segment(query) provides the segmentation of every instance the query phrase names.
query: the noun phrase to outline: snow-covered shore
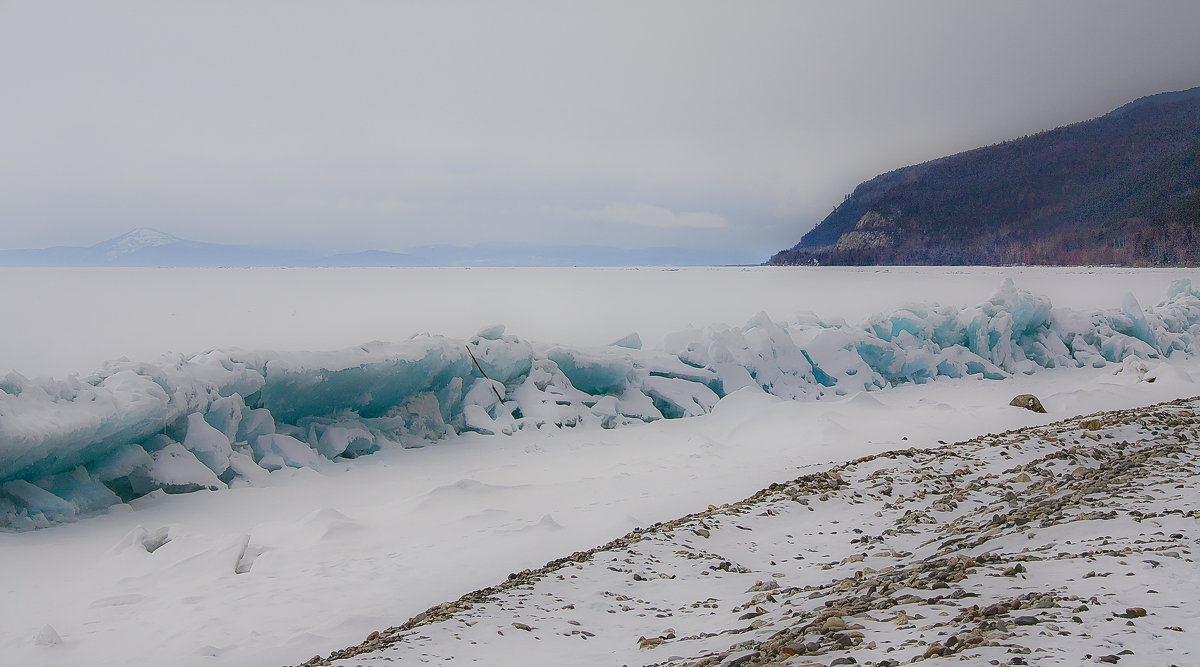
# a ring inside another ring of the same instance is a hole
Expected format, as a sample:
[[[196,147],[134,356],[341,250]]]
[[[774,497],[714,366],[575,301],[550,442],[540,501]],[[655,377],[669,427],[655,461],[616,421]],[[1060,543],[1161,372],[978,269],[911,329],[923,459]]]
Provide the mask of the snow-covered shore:
[[[565,556],[535,570],[510,574],[507,581],[426,610],[403,624],[371,633],[362,644],[305,665],[361,665],[438,662],[495,664],[517,654],[524,665],[599,664],[712,666],[864,664],[886,666],[946,657],[993,664],[1194,664],[1200,650],[1187,636],[1200,628],[1193,602],[1200,593],[1200,568],[1190,556],[1200,539],[1195,520],[1200,516],[1200,398],[1089,416],[981,437],[947,446],[904,449],[815,468],[793,481],[773,484],[745,500],[636,530],[602,547]]]
[[[929,446],[1105,410],[1128,408],[1196,394],[1200,363],[1180,361],[1156,366],[1155,382],[1124,368],[1056,369],[1001,381],[950,379],[821,401],[789,401],[746,391],[725,398],[710,415],[606,431],[588,429],[522,433],[507,437],[473,435],[424,449],[387,450],[318,474],[307,469],[275,471],[269,487],[149,497],[86,520],[0,538],[0,559],[9,575],[0,580],[7,604],[0,608],[0,647],[7,658],[27,665],[126,665],[132,653],[177,666],[295,664],[350,644],[428,608],[583,548],[605,543],[634,529],[747,497],[755,491],[822,465],[895,449]],[[1050,413],[1041,415],[1007,405],[1014,394],[1038,394]],[[41,646],[36,640],[48,624],[60,642]],[[150,553],[145,537],[170,536],[170,540]]]
[[[924,447],[1105,410],[1128,408],[1199,394],[1200,360],[1177,347],[1170,356],[1109,362],[1100,367],[1011,368],[1000,381],[977,374],[898,383],[870,393],[823,385],[814,373],[775,386],[816,390],[807,400],[787,400],[756,387],[726,388],[709,414],[608,429],[591,422],[571,428],[516,428],[511,435],[489,436],[469,429],[422,448],[383,447],[370,456],[317,458],[313,467],[284,466],[261,475],[262,484],[183,494],[152,493],[69,522],[22,533],[1,533],[0,654],[17,664],[124,666],[132,653],[172,666],[293,664],[355,642],[431,606],[591,545],[603,544],[632,530],[739,499],[817,466],[910,446]],[[879,334],[909,336],[918,344],[896,347],[920,363],[878,366],[900,374],[938,367],[940,348],[908,329],[974,310],[928,303],[983,304],[1011,272],[1019,286],[1085,315],[1075,323],[1113,323],[1135,334],[1134,318],[1123,315],[1122,294],[1132,291],[1143,304],[1158,303],[1174,279],[1196,277],[1194,272],[967,270],[934,269],[903,273],[711,271],[616,271],[611,276],[626,292],[596,300],[565,300],[552,319],[571,318],[577,327],[601,317],[617,333],[647,332],[677,320],[706,323],[740,308],[785,313],[782,321],[759,319],[757,328],[701,326],[690,333],[732,332],[749,340],[778,325],[791,342],[763,357],[747,356],[754,368],[813,349],[814,370],[839,350],[811,345],[818,336],[859,336],[871,343],[864,350],[891,347]],[[196,309],[155,313],[180,331],[207,335],[206,344],[237,343],[219,336],[219,299],[208,293]],[[182,344],[135,318],[113,323],[132,344]],[[294,301],[236,310],[238,323],[271,332],[280,309],[296,306]],[[226,431],[184,410],[156,443],[188,441],[182,426],[225,436]],[[547,273],[492,273],[502,293],[534,294]],[[637,287],[652,296],[682,290],[686,298],[654,309],[621,310]],[[1026,361],[1045,337],[1011,339],[995,349],[1003,363]],[[364,320],[353,322],[335,315],[314,327],[340,326],[358,341],[387,336]],[[1037,393],[1050,413],[1043,416],[1007,405],[1014,394]],[[607,348],[609,360],[667,355],[667,343],[643,349]],[[857,323],[866,308],[871,329],[821,324],[797,310],[818,310],[829,324],[841,316]],[[555,273],[559,292],[584,295],[587,286],[562,282],[601,275]],[[537,319],[509,318],[510,331],[545,335]],[[28,400],[56,381],[31,376]],[[230,275],[203,271],[191,276],[204,285]],[[860,290],[821,291],[834,278]],[[1183,338],[1152,338],[1163,353]],[[310,452],[318,453],[325,423],[318,422]],[[183,274],[167,273],[155,278],[178,287]],[[715,289],[700,300],[688,289],[699,284]],[[549,409],[592,410],[577,394],[577,403]],[[644,366],[631,377],[636,386],[652,376]],[[1104,340],[1150,343],[1124,333]],[[772,350],[774,338],[761,336],[757,349]],[[312,275],[299,289],[326,284]],[[583,346],[595,341],[543,337]],[[924,312],[899,306],[925,300]],[[290,432],[307,444],[309,430]],[[358,297],[347,308],[362,308],[367,301]],[[338,273],[329,284],[348,287]],[[764,281],[779,281],[760,295]]]

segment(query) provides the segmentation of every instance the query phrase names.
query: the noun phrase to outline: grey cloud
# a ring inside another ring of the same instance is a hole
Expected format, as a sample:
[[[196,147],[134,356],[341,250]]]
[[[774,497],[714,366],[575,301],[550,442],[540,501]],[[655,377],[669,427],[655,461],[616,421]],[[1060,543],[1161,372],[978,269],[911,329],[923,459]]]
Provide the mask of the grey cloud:
[[[1098,115],[1140,95],[1198,85],[1200,3],[717,2],[455,3],[100,3],[9,3],[0,22],[0,143],[0,195],[7,222],[0,226],[0,248],[97,241],[142,223],[206,242],[270,241],[388,247],[500,237],[511,242],[581,242],[616,233],[624,245],[673,243],[681,220],[729,223],[687,242],[782,248],[826,214],[856,183],[888,169]],[[585,224],[552,213],[557,210],[600,211],[623,201],[661,208],[674,216],[650,213],[614,210]],[[687,211],[710,212],[713,218],[682,218]]]
[[[569,210],[565,212],[568,217],[579,220],[596,221],[609,221],[647,227],[670,228],[720,229],[728,226],[726,220],[718,214],[706,211],[698,211],[676,212],[669,209],[644,203],[616,203],[598,209],[582,210]]]

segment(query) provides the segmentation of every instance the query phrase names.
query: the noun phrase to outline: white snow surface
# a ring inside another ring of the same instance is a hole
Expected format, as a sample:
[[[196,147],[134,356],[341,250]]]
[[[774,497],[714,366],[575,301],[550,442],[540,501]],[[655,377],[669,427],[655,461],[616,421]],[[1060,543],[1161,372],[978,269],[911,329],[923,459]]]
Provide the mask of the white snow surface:
[[[353,459],[389,447],[419,447],[467,432],[508,436],[517,431],[598,426],[609,430],[642,422],[706,415],[724,397],[746,387],[786,399],[813,400],[967,375],[992,380],[1054,368],[1101,367],[1192,355],[1200,344],[1200,295],[1187,279],[1174,280],[1160,303],[1145,310],[1129,291],[1118,309],[1075,310],[1053,306],[1049,298],[1019,289],[1007,278],[987,300],[969,307],[911,303],[854,324],[801,312],[790,321],[777,321],[761,310],[739,328],[717,323],[668,335],[660,349],[641,349],[626,336],[608,347],[533,343],[492,324],[467,340],[425,333],[395,344],[378,341],[329,352],[259,351],[219,348],[193,355],[168,355],[155,362],[121,360],[104,364],[94,375],[57,381],[11,373],[0,379],[0,525],[28,531],[160,491],[176,493],[259,484],[265,472],[287,467],[320,469],[323,460]]]
[[[563,402],[523,400],[553,427],[521,429],[485,396],[500,383],[461,386],[465,428],[450,437],[427,393],[406,404],[408,433],[427,433],[427,448],[378,447],[381,430],[354,420],[321,422],[307,433],[276,423],[274,413],[287,413],[293,394],[276,411],[239,404],[243,392],[174,395],[185,430],[124,448],[107,441],[104,461],[62,472],[41,485],[69,490],[70,503],[17,475],[5,484],[6,496],[50,512],[48,528],[0,535],[5,604],[0,610],[0,654],[19,665],[123,665],[151,655],[159,665],[245,665],[296,663],[350,644],[436,604],[643,526],[744,497],[811,464],[821,463],[1198,394],[1190,303],[1159,310],[1137,306],[1162,302],[1173,280],[1197,276],[1191,271],[979,269],[782,270],[556,270],[248,271],[20,270],[25,301],[4,290],[5,311],[26,318],[54,305],[79,317],[64,321],[21,319],[53,341],[57,324],[71,324],[84,349],[98,322],[107,322],[125,338],[122,354],[143,355],[232,343],[283,350],[352,344],[337,337],[398,338],[417,326],[395,312],[436,313],[423,328],[465,338],[482,326],[503,320],[520,339],[490,327],[475,342],[482,351],[520,347],[526,334],[564,345],[538,344],[527,368],[505,366],[521,355],[503,354],[480,362],[524,380],[508,392],[560,393]],[[980,312],[1010,274],[1028,295],[1021,307],[992,311],[981,336],[1008,322],[1019,340],[1021,316],[1038,318],[1044,294],[1058,314],[1056,334],[1106,326],[1114,331],[1090,342],[1096,355],[1060,350],[1035,337],[1048,358],[1091,360],[1083,365],[1029,363],[1036,345],[986,346],[968,357],[965,346],[922,346],[922,327]],[[129,362],[102,380],[124,389],[109,393],[115,415],[147,408],[179,386],[169,367]],[[914,353],[915,365],[864,393],[843,383],[874,371],[829,337],[834,333],[891,341]],[[246,368],[229,368],[227,353],[181,359],[188,378],[215,378],[250,395],[260,353],[245,353]],[[607,374],[592,371],[594,349],[610,371],[615,357],[643,370],[639,392],[606,394]],[[60,401],[32,401],[20,420],[51,420],[70,433],[104,427],[55,407]],[[42,343],[19,327],[9,344],[25,345],[35,373],[56,372]],[[571,423],[558,409],[587,402],[589,411],[627,418],[619,424]],[[313,355],[284,352],[268,355],[283,373],[314,368]],[[631,416],[654,410],[653,395],[693,417],[646,422]],[[57,382],[34,380],[21,392],[88,390],[87,378]],[[148,485],[128,503],[111,504],[110,481]],[[1008,406],[1009,398],[1036,393],[1050,412],[1043,416]],[[583,397],[573,383],[555,382],[555,370],[571,366],[596,392]],[[800,349],[826,359],[834,385],[823,384]],[[922,384],[920,372],[944,363],[961,374]],[[633,332],[648,343],[645,350],[601,347]],[[351,353],[390,363],[396,350],[380,344]],[[766,393],[762,377],[735,387],[748,368],[774,372],[765,383],[787,391]],[[137,308],[152,289],[162,289],[172,306]],[[710,374],[723,378],[722,399],[703,393]],[[312,330],[294,333],[298,316],[275,318],[290,308],[299,309]],[[130,304],[116,317],[112,297],[123,288]],[[704,358],[689,358],[688,341],[705,340]],[[726,344],[730,330],[755,344],[740,349]],[[179,316],[146,329],[147,320],[168,311]],[[108,317],[89,321],[105,294]],[[783,310],[783,325],[755,313]],[[750,324],[736,328],[712,326],[722,318]],[[64,287],[47,302],[46,282]]]
[[[947,446],[905,449],[834,465],[814,466],[741,502],[714,507],[634,532],[597,550],[571,555],[426,613],[338,655],[335,666],[364,667],[388,664],[495,664],[497,656],[521,655],[521,665],[731,665],[817,666],[848,664],[885,667],[943,656],[972,665],[1196,664],[1200,648],[1189,638],[1200,616],[1193,604],[1200,589],[1195,561],[1198,445],[1195,416],[1197,398],[974,438]]]
[[[333,350],[376,340],[403,340],[420,331],[466,339],[488,324],[505,323],[510,332],[532,340],[587,346],[606,345],[636,331],[647,347],[657,347],[667,335],[686,328],[721,323],[740,326],[762,310],[782,321],[806,311],[855,323],[910,302],[966,306],[984,302],[1007,277],[1020,288],[1049,298],[1056,307],[1082,309],[1118,307],[1122,293],[1131,292],[1143,306],[1159,302],[1174,279],[1189,279],[1200,287],[1200,269],[1053,268],[1037,267],[956,267],[520,268],[276,268],[0,268],[0,310],[7,325],[0,343],[0,376],[12,369],[31,377],[89,373],[110,359],[151,360],[168,353],[190,354],[216,346],[281,350]]]

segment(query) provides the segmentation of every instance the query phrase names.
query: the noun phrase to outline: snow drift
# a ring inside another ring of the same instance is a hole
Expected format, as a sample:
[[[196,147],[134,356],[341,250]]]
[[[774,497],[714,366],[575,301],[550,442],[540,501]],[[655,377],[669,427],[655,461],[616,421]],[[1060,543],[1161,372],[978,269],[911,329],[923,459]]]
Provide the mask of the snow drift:
[[[331,460],[353,459],[387,447],[417,447],[462,433],[509,434],[519,430],[595,425],[604,428],[704,414],[729,393],[748,387],[788,399],[812,399],[932,380],[940,376],[997,379],[1042,368],[1091,366],[1193,353],[1200,325],[1200,296],[1186,280],[1173,283],[1164,302],[1146,311],[1128,294],[1118,310],[1082,312],[1053,308],[1049,299],[1018,290],[1009,280],[984,304],[963,308],[913,304],[855,326],[806,314],[784,324],[759,313],[743,327],[712,326],[669,335],[661,349],[644,351],[635,333],[601,349],[537,344],[489,327],[468,340],[422,335],[401,343],[376,342],[337,352],[277,353],[221,349],[149,363],[112,361],[91,377],[31,380],[13,372],[0,380],[0,526],[21,530],[45,526],[152,493],[180,493],[268,483],[270,470],[321,466]]]

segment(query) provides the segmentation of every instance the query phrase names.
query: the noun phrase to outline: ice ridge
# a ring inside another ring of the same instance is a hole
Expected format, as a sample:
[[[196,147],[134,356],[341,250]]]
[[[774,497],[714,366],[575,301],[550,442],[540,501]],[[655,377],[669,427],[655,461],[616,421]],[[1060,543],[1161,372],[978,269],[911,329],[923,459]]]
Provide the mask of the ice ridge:
[[[690,329],[668,336],[662,348],[648,351],[633,334],[607,347],[589,348],[532,343],[492,326],[468,340],[423,334],[399,343],[375,342],[351,349],[319,353],[279,353],[221,349],[149,362],[114,361],[89,378],[31,380],[13,372],[0,379],[0,527],[21,530],[47,526],[155,492],[177,493],[267,484],[274,469],[307,467],[319,469],[331,461],[351,459],[389,447],[417,447],[465,433],[508,434],[521,430],[595,425],[604,428],[705,414],[724,396],[746,387],[789,399],[813,399],[948,377],[999,379],[1044,368],[1102,366],[1135,357],[1145,359],[1192,354],[1200,333],[1200,296],[1187,280],[1173,283],[1164,302],[1146,310],[1129,294],[1118,309],[1084,312],[1053,308],[1048,298],[1020,290],[1007,280],[987,302],[967,308],[912,304],[854,326],[808,314],[780,323],[761,313],[740,328],[721,325]]]

